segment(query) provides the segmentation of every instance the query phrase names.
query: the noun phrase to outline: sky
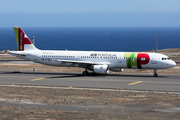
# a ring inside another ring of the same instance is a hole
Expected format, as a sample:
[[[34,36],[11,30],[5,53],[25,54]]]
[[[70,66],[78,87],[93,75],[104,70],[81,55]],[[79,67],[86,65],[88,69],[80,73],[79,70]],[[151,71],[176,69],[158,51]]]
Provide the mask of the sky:
[[[16,26],[25,27],[180,27],[180,0],[0,0],[0,27],[12,27]]]

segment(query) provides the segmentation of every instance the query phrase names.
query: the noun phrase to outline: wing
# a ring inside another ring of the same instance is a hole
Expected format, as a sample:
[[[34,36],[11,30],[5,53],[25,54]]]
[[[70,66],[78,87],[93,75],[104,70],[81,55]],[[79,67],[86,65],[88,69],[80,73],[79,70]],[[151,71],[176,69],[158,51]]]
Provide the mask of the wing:
[[[96,65],[107,64],[104,62],[97,62],[85,61],[81,61],[67,60],[63,60],[51,59],[52,61],[56,61],[64,63],[68,63],[81,64],[92,65]]]

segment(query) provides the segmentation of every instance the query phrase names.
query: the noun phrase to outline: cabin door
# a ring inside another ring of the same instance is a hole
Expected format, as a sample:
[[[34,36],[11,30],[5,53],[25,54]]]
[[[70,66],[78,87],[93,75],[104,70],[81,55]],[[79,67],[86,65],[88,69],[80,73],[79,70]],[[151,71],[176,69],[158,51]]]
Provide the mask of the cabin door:
[[[156,64],[156,55],[152,55],[151,62],[152,64]]]
[[[34,52],[34,62],[39,62],[39,58],[40,60],[39,56],[38,58],[39,52]]]
[[[122,63],[123,55],[124,54],[118,54],[117,57],[117,61],[118,63]]]
[[[80,56],[78,54],[76,57],[77,62],[78,61],[80,61]]]
[[[118,63],[122,63],[122,57],[120,55],[118,58]]]
[[[34,55],[34,62],[38,62],[38,56],[36,55]]]

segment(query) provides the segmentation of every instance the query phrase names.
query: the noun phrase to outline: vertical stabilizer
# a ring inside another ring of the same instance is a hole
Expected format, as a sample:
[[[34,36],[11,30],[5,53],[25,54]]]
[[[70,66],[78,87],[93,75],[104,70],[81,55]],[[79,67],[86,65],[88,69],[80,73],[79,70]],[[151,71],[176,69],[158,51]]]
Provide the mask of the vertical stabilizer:
[[[20,27],[14,27],[14,30],[17,44],[18,50],[19,51],[33,50],[37,50],[37,49],[32,43],[25,33],[24,32]]]

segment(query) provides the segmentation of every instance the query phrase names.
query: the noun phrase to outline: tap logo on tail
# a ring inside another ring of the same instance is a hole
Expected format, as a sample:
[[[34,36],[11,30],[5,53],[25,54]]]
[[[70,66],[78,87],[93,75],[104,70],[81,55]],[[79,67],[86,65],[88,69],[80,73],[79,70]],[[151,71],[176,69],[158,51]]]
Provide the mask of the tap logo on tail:
[[[18,50],[19,51],[24,51],[24,45],[27,44],[32,44],[32,42],[30,40],[20,27],[14,27],[14,30],[17,44]]]

